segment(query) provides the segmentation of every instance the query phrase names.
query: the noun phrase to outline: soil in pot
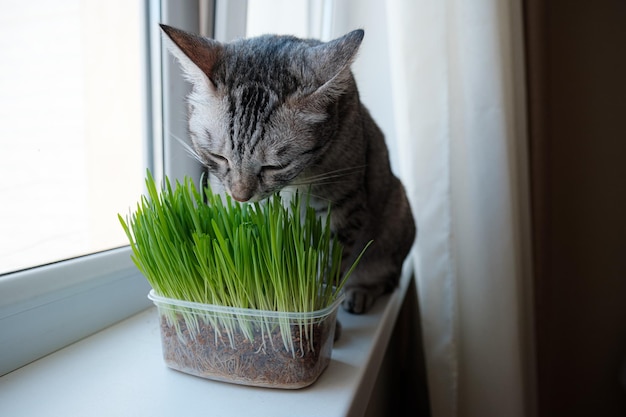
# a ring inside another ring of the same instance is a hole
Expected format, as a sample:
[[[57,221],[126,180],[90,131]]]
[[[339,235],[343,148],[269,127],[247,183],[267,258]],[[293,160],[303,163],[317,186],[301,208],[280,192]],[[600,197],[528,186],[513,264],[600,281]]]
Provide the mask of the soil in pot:
[[[329,315],[302,325],[292,323],[282,328],[276,323],[269,325],[265,322],[250,321],[247,326],[248,334],[244,334],[238,326],[224,326],[216,320],[195,319],[191,322],[193,329],[189,329],[189,317],[176,312],[175,316],[162,314],[160,322],[164,360],[169,367],[187,373],[205,378],[240,384],[274,388],[296,389],[305,387],[313,383],[329,364],[331,355],[336,318],[336,310]]]

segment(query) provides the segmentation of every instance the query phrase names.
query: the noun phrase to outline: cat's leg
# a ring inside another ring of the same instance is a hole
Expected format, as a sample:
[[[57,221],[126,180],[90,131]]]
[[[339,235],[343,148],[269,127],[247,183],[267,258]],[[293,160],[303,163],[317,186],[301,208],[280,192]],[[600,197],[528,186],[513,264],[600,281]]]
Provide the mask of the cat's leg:
[[[416,228],[409,204],[402,186],[398,181],[389,194],[386,203],[380,213],[374,216],[363,230],[355,248],[364,247],[368,240],[374,240],[345,285],[345,298],[341,306],[346,310],[354,314],[362,314],[367,312],[381,295],[393,291],[397,285],[402,271],[403,263],[414,242],[416,234]],[[357,256],[353,253],[351,257]]]
[[[375,253],[369,253],[373,256],[364,257],[344,287],[345,298],[341,306],[347,311],[354,314],[362,314],[368,312],[379,297],[393,290],[397,283],[400,275],[400,271],[395,264],[388,259],[377,257]],[[374,245],[367,250],[373,249],[375,252]]]
[[[350,276],[344,287],[345,298],[341,306],[347,311],[354,314],[363,314],[371,308],[377,298],[394,288],[398,272],[390,261],[385,244],[377,234],[376,228],[364,219],[358,229],[353,227],[339,235],[344,238],[344,258],[342,268],[344,272],[349,269],[361,251],[369,241],[373,240],[372,244],[367,248],[359,263]]]
[[[365,236],[371,236],[369,224],[369,213],[366,205],[362,203],[366,198],[357,194],[354,198],[350,199],[347,203],[333,206],[334,232],[343,246],[342,270],[344,274],[349,270],[369,241]],[[356,314],[364,313],[373,303],[383,290],[364,281],[366,266],[372,256],[372,246],[370,246],[349,278],[344,287],[345,298],[341,305],[346,311]]]

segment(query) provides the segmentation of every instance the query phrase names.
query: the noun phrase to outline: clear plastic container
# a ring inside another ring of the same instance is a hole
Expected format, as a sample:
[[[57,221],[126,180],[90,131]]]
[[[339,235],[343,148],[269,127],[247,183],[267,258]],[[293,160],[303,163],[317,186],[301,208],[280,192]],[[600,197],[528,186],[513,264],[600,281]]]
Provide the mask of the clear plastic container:
[[[208,379],[253,386],[288,389],[296,389],[308,386],[315,382],[330,362],[335,330],[337,310],[343,298],[339,297],[334,303],[325,309],[307,313],[291,313],[235,308],[189,302],[159,296],[152,290],[148,296],[158,308],[164,361],[169,368]]]

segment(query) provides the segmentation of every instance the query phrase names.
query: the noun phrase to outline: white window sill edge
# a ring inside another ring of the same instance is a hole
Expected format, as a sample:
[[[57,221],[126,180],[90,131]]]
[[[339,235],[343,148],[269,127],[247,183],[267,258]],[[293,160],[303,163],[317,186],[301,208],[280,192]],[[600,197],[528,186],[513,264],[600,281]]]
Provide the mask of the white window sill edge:
[[[250,387],[206,380],[169,369],[163,362],[157,313],[155,308],[150,308],[110,327],[6,375],[0,377],[0,415],[14,417],[39,415],[52,416],[165,416],[180,415],[253,416],[257,415],[278,417],[299,415],[338,416],[360,416],[365,413],[389,340],[412,277],[412,268],[406,266],[398,288],[392,293],[377,301],[372,311],[364,315],[351,315],[340,309],[339,318],[343,327],[342,336],[333,349],[331,363],[314,384],[301,390],[282,390]]]

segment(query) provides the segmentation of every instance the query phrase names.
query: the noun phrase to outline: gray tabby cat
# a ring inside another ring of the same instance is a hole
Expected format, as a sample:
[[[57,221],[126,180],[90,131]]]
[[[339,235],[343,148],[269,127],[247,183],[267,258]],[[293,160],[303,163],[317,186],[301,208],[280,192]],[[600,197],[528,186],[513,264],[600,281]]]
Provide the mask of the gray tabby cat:
[[[343,265],[349,265],[370,240],[374,241],[346,284],[346,296],[343,306],[347,311],[358,314],[368,311],[379,296],[394,289],[398,282],[403,262],[414,242],[416,228],[403,185],[392,173],[383,134],[361,102],[350,67],[365,33],[359,29],[328,43],[289,36],[268,35],[222,43],[161,24],[170,50],[179,61],[193,89],[189,96],[189,130],[195,154],[234,199],[242,202],[261,200],[279,191],[299,189],[312,195],[312,203],[321,215],[331,202],[331,228],[345,247]]]

